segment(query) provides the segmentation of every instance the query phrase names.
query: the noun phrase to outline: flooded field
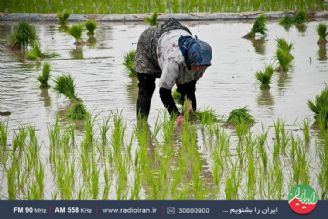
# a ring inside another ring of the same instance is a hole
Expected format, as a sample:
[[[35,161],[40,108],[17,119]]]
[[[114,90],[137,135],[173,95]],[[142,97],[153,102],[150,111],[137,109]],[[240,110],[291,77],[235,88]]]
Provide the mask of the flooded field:
[[[123,64],[123,56],[129,51],[136,48],[138,37],[147,26],[141,23],[100,23],[95,33],[95,40],[90,40],[83,48],[76,48],[73,38],[66,33],[59,30],[59,25],[52,23],[34,23],[43,50],[58,53],[58,57],[46,61],[52,66],[51,88],[47,90],[40,90],[37,78],[41,71],[42,63],[23,60],[21,56],[5,47],[7,37],[13,31],[14,23],[0,23],[0,78],[1,96],[0,111],[8,111],[12,114],[6,117],[1,116],[0,121],[8,124],[8,146],[10,150],[14,136],[22,125],[31,125],[35,127],[40,147],[40,159],[46,175],[44,194],[41,198],[74,199],[78,198],[143,199],[203,199],[286,199],[288,190],[295,180],[293,173],[295,163],[290,163],[290,159],[293,142],[303,148],[303,121],[307,120],[310,125],[314,123],[313,114],[307,106],[307,100],[312,100],[325,88],[328,77],[328,66],[326,49],[318,46],[316,28],[320,21],[328,24],[326,20],[308,22],[303,30],[293,26],[288,31],[276,22],[268,22],[267,36],[262,44],[241,38],[251,29],[251,22],[230,21],[222,22],[183,22],[194,34],[211,45],[213,50],[212,65],[197,84],[197,100],[199,109],[210,108],[225,119],[231,110],[246,106],[254,117],[256,122],[251,131],[255,137],[247,140],[247,135],[242,139],[232,130],[219,127],[220,131],[216,130],[216,142],[225,135],[230,141],[228,149],[216,151],[211,142],[214,128],[188,124],[183,127],[176,127],[168,121],[161,119],[162,126],[157,126],[157,117],[164,108],[160,100],[158,88],[154,92],[149,120],[150,130],[159,130],[164,137],[154,137],[152,145],[156,145],[153,155],[148,156],[152,148],[141,140],[149,139],[146,132],[132,132],[136,124],[135,109],[137,94],[137,79],[129,77]],[[115,140],[111,139],[109,146],[103,152],[99,144],[94,143],[96,150],[92,150],[90,165],[86,168],[82,165],[85,161],[86,128],[78,123],[74,134],[67,136],[69,143],[76,134],[77,138],[75,153],[64,150],[65,145],[60,142],[63,158],[74,157],[71,159],[57,160],[56,156],[51,155],[54,148],[48,133],[55,130],[55,117],[59,118],[58,127],[69,127],[70,122],[64,114],[70,102],[54,92],[54,77],[64,73],[70,73],[74,78],[78,95],[95,118],[94,131],[100,143],[101,132],[98,124],[103,124],[103,119],[112,112],[122,111],[120,118],[111,118],[111,121],[126,124],[126,132],[118,130],[119,135],[125,140],[115,146]],[[275,63],[276,38],[283,38],[293,43],[292,55],[294,55],[293,68],[286,73],[274,72],[270,90],[261,90],[254,74],[266,65]],[[316,129],[310,129],[310,140],[300,156],[306,155],[307,182],[317,189],[322,198],[323,187],[317,179],[321,168],[318,150],[322,145]],[[283,120],[288,137],[286,155],[282,152],[279,166],[274,160],[274,143],[277,137],[273,125],[278,119]],[[256,166],[252,176],[250,159],[240,160],[244,155],[252,154],[253,163],[262,159],[258,150],[258,137],[268,129],[266,152],[269,158],[268,165],[272,170],[264,171],[264,167]],[[58,174],[67,176],[76,168],[77,172],[70,179],[76,179],[73,191],[69,192],[60,190],[60,180],[56,178]],[[8,184],[8,170],[10,166],[1,164],[1,182],[0,199],[10,198]],[[281,193],[271,195],[270,179],[278,174],[282,177]],[[17,198],[31,198],[25,187],[17,193]],[[172,138],[166,140],[164,126],[169,130],[176,129]],[[220,166],[212,155],[218,153],[224,161]],[[86,181],[97,184],[93,191],[88,191]],[[59,171],[58,163],[63,163],[71,169]],[[249,141],[253,142],[254,153],[248,151]],[[263,182],[249,180],[264,175]],[[180,169],[183,173],[184,179],[177,179]],[[243,168],[249,171],[244,176],[241,172]],[[268,188],[267,193],[259,193],[264,188]],[[166,183],[171,186],[163,192]],[[190,191],[200,191],[196,194],[190,195]],[[82,38],[87,41],[89,37],[85,34]],[[248,187],[252,184],[256,185],[256,189]],[[191,164],[189,160],[194,160],[196,164]],[[51,173],[56,168],[57,175]],[[189,144],[196,148],[188,149]],[[223,174],[218,177],[215,171]],[[244,152],[240,153],[242,143]],[[139,160],[144,156],[147,161]],[[186,161],[182,165],[179,160]],[[178,187],[177,193],[172,191]]]

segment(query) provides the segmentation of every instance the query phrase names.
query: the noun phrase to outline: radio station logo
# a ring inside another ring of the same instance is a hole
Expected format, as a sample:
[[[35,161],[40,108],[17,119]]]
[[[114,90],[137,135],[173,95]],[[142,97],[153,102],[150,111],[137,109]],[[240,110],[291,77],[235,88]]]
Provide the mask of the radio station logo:
[[[307,214],[313,211],[315,208],[318,201],[318,196],[315,190],[310,186],[305,184],[301,184],[292,188],[288,196],[288,202],[290,207],[295,213],[300,214]]]

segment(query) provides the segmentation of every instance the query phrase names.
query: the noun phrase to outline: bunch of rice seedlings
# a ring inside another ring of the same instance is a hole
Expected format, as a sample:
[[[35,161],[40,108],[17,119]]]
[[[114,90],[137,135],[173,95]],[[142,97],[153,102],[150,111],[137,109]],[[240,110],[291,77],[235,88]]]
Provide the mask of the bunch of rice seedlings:
[[[93,34],[94,36],[94,32],[97,26],[96,21],[94,20],[87,20],[85,23],[86,28],[88,31],[88,33],[87,34],[92,36]]]
[[[72,25],[68,30],[68,34],[74,37],[76,41],[75,44],[81,44],[83,42],[82,39],[82,34],[84,26],[83,24],[75,24],[77,25]]]
[[[243,124],[247,125],[248,126],[252,126],[254,123],[255,122],[253,117],[249,112],[249,110],[245,107],[241,108],[240,108],[232,110],[229,114],[229,116],[226,122],[227,125],[231,125],[235,127],[238,125]]]
[[[71,119],[76,120],[84,120],[86,117],[87,113],[88,113],[84,104],[80,101],[73,101],[72,105],[69,107],[67,116]]]
[[[277,44],[277,48],[280,49],[285,50],[283,51],[291,52],[291,50],[293,47],[292,43],[288,43],[286,40],[282,38],[277,38],[279,39],[276,39]]]
[[[40,88],[49,88],[48,80],[50,76],[50,74],[51,68],[49,63],[45,62],[43,66],[42,73],[42,74],[38,76],[38,81],[41,83]]]
[[[276,61],[279,63],[279,66],[277,70],[280,71],[287,72],[292,66],[292,62],[294,58],[292,54],[290,52],[293,46],[291,43],[289,44],[283,39],[280,38],[276,40],[277,44],[277,48],[275,56]]]
[[[320,23],[317,27],[317,32],[319,36],[318,44],[323,45],[325,45],[327,41],[326,38],[328,34],[327,29],[327,25],[323,23]]]
[[[326,86],[324,90],[321,91],[320,95],[318,95],[316,96],[314,101],[312,101],[308,100],[307,104],[311,111],[313,111],[315,115],[314,116],[315,120],[318,125],[321,124],[322,124],[324,129],[327,129],[328,127],[328,87]]]
[[[191,116],[192,116],[193,119],[200,121],[202,125],[216,123],[220,121],[219,117],[213,110],[209,109],[206,109],[202,110],[194,111]]]
[[[175,87],[173,90],[172,88],[172,96],[175,101],[175,102],[180,103],[181,95],[177,90]]]
[[[75,93],[75,86],[74,81],[71,75],[69,74],[63,74],[65,75],[58,76],[55,80],[55,84],[56,84],[54,88],[58,93],[63,95],[67,97],[68,99],[72,100],[76,100],[78,99]]]
[[[144,22],[152,26],[157,26],[158,24],[157,17],[158,19],[158,13],[156,12],[154,13],[150,16],[145,18]]]
[[[20,21],[15,27],[15,31],[13,35],[9,38],[9,45],[13,48],[19,48],[23,50],[26,50],[28,46],[35,42],[37,39],[36,31],[34,26],[24,21]]]
[[[70,13],[66,12],[61,12],[63,13],[58,13],[57,16],[58,20],[60,25],[64,25],[63,26],[67,24],[67,21],[70,15]]]
[[[31,60],[35,60],[42,57],[43,55],[41,50],[40,45],[36,40],[33,44],[33,46],[31,50],[29,52],[28,50],[27,57],[27,58]]]
[[[307,23],[308,18],[307,14],[303,11],[299,11],[298,13],[297,11],[293,20],[296,26],[297,25],[301,25],[305,23],[306,21]]]
[[[244,38],[249,39],[254,39],[256,34],[258,33],[263,35],[263,37],[266,33],[267,28],[266,27],[266,16],[262,15],[258,17],[257,17],[253,24],[252,28],[250,32],[244,36]]]
[[[270,65],[269,65],[265,67],[264,71],[260,71],[256,72],[256,78],[261,84],[261,89],[270,89],[271,78],[273,74],[274,70],[272,66]]]
[[[130,77],[135,77],[136,75],[136,71],[134,69],[134,64],[135,50],[133,50],[129,51],[125,56],[124,54],[123,60],[124,58],[123,64],[126,68],[128,71]]]
[[[279,20],[279,24],[283,26],[287,29],[291,27],[294,23],[294,18],[290,16],[284,16]]]

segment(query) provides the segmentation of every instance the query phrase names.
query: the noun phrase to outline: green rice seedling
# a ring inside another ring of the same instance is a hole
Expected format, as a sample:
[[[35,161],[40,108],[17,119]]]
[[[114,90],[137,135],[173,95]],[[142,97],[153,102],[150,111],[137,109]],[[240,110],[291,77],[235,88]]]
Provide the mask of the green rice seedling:
[[[0,121],[0,165],[1,163],[4,167],[6,163],[7,148],[8,132],[8,121],[7,119],[7,123]]]
[[[238,178],[237,171],[237,164],[234,164],[234,165],[230,171],[230,173],[227,179],[226,178],[225,189],[225,195],[226,200],[238,200],[238,192],[240,184],[240,182]]]
[[[272,66],[270,65],[269,65],[265,67],[264,71],[260,71],[256,72],[256,78],[261,84],[261,89],[268,89],[270,88],[271,78],[273,74],[274,70]]]
[[[48,82],[50,75],[51,67],[49,63],[45,62],[43,65],[42,74],[38,76],[38,81],[41,83],[40,88],[48,88],[50,87],[48,83]]]
[[[292,26],[294,22],[294,18],[290,16],[284,16],[279,20],[279,24],[281,25],[287,30]]]
[[[8,199],[11,200],[15,200],[17,197],[17,192],[18,186],[17,177],[18,171],[17,173],[18,167],[18,162],[15,158],[14,160],[9,168],[7,172],[7,181]]]
[[[27,55],[27,59],[31,60],[35,60],[40,58],[44,55],[43,54],[41,50],[40,45],[37,41],[34,41],[33,44],[33,46],[31,50],[29,51],[28,51]]]
[[[249,110],[245,107],[241,108],[240,108],[232,110],[229,114],[229,116],[226,122],[226,125],[231,125],[235,127],[236,126],[240,124],[244,124],[248,126],[252,126],[254,123],[255,122],[253,117],[249,112]]]
[[[33,45],[33,44],[37,39],[36,31],[34,26],[24,21],[20,21],[15,27],[15,31],[14,34],[10,37],[10,41],[9,43],[12,48],[20,48],[20,49],[25,51],[29,45]]]
[[[295,26],[296,25],[301,25],[305,23],[306,21],[307,23],[308,17],[306,13],[307,12],[301,11],[297,11],[299,12],[296,12],[294,19]]]
[[[279,71],[286,72],[292,67],[292,62],[294,58],[289,52],[281,49],[277,49],[276,52],[275,56],[275,60],[278,62],[279,66],[277,70]]]
[[[158,14],[159,13],[155,12],[150,16],[145,18],[144,22],[150,25],[151,26],[158,26],[158,20],[157,22]]]
[[[265,145],[267,137],[268,130],[267,132],[266,130],[266,132],[258,136],[257,141],[258,149],[258,153],[261,159],[264,170],[267,170],[268,163],[268,159],[267,154],[265,149]]]
[[[73,25],[69,28],[67,33],[73,37],[75,38],[75,44],[78,45],[82,44],[83,42],[82,38],[82,34],[84,26],[83,24],[75,24],[77,25]]]
[[[101,125],[100,129],[101,139],[101,144],[104,146],[106,146],[108,142],[107,135],[108,132],[110,127],[109,126],[110,117],[109,116],[103,119],[102,127]]]
[[[323,23],[319,23],[321,24],[318,24],[317,28],[317,32],[319,37],[318,44],[321,45],[325,45],[327,41],[326,38],[328,34],[327,29],[327,25]]]
[[[86,117],[88,113],[86,108],[83,102],[81,101],[73,101],[72,105],[69,107],[67,116],[71,119],[74,120],[84,120]]]
[[[111,146],[113,147],[115,156],[120,155],[122,147],[123,147],[124,143],[124,139],[126,127],[123,121],[122,115],[121,113],[117,113],[113,115],[113,118],[114,126],[111,133]]]
[[[91,183],[92,197],[93,199],[97,199],[99,192],[99,171],[94,161],[92,164],[91,179]]]
[[[292,48],[293,48],[293,44],[292,43],[288,43],[285,39],[281,38],[278,38],[277,40],[276,38],[277,48],[290,53]]]
[[[254,200],[256,192],[256,176],[254,158],[253,156],[248,156],[248,160],[247,179],[247,194],[246,198],[250,200]]]
[[[88,33],[86,33],[90,36],[93,36],[94,34],[94,32],[97,26],[97,24],[95,20],[87,20],[85,23],[86,28],[88,31]]]
[[[292,171],[292,177],[291,181],[292,185],[304,184],[308,184],[309,182],[309,165],[308,160],[306,154],[302,148],[301,149],[301,144],[300,140],[297,140],[296,157],[296,159],[291,161]]]
[[[182,103],[180,102],[181,98],[181,94],[178,92],[176,88],[172,89],[172,96],[176,103]]]
[[[110,182],[109,176],[109,172],[106,166],[105,167],[103,175],[105,183],[103,191],[102,199],[105,200],[107,200],[109,198]]]
[[[136,77],[136,73],[137,74],[135,70],[134,69],[134,62],[135,54],[135,50],[131,50],[126,54],[124,55],[123,60],[124,58],[123,64],[128,71],[129,76],[132,77]]]
[[[78,99],[75,93],[75,85],[74,80],[70,74],[64,74],[62,75],[57,77],[54,82],[55,82],[55,86],[54,88],[58,93],[63,95],[67,97],[68,99],[72,100],[76,100]]]
[[[192,112],[191,118],[192,116],[192,118],[197,120],[200,121],[203,126],[209,124],[211,124],[216,123],[220,121],[219,117],[213,110],[209,109],[203,109],[205,110],[200,110]]]
[[[328,88],[327,86],[321,91],[320,95],[316,95],[315,100],[313,101],[308,100],[307,104],[310,109],[314,114],[314,116],[315,120],[318,125],[321,123],[324,124],[324,128],[327,129],[328,127]]]
[[[67,21],[70,15],[70,13],[66,12],[61,12],[63,13],[58,13],[57,16],[59,23],[59,24],[63,26],[67,24]]]
[[[308,120],[304,120],[303,123],[303,134],[305,143],[308,144],[310,143],[310,131],[309,122]]]
[[[327,199],[328,195],[328,146],[328,133],[326,129],[325,128],[325,124],[319,124],[320,129],[320,133],[323,138],[324,144],[319,149],[320,167],[320,171],[318,177],[318,182],[321,187],[322,192],[321,193],[321,198],[323,199]]]
[[[118,167],[117,170],[118,177],[117,179],[116,190],[117,200],[125,200],[127,195],[127,177],[128,177],[127,173],[126,168],[122,160],[119,160],[117,166]]]
[[[242,38],[250,39],[254,39],[256,34],[262,34],[264,36],[266,33],[267,28],[266,27],[266,20],[267,20],[266,16],[262,15],[257,17],[253,24],[251,31]]]

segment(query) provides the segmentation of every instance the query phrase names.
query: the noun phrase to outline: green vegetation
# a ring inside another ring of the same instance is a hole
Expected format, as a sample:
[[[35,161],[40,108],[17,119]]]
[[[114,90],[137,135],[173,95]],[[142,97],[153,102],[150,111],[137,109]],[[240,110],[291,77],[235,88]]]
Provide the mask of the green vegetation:
[[[216,123],[220,121],[219,117],[213,110],[209,109],[205,109],[203,110],[198,110],[193,112],[191,116],[192,119],[195,120],[200,121],[202,125]]]
[[[256,78],[261,84],[261,89],[270,89],[271,78],[274,72],[273,66],[269,65],[265,67],[264,71],[260,71],[256,72]]]
[[[68,115],[67,115],[70,119],[77,120],[84,120],[86,117],[87,113],[88,113],[84,104],[80,101],[74,101],[70,107],[69,107],[68,111]]]
[[[296,12],[294,19],[295,26],[296,25],[301,25],[305,23],[306,21],[307,23],[308,17],[306,13],[307,12],[301,11],[297,11],[299,12]]]
[[[177,88],[173,88],[175,89],[172,89],[172,96],[176,103],[180,103],[181,95],[177,90]]]
[[[38,76],[38,81],[41,83],[40,88],[48,88],[50,87],[48,83],[48,80],[50,76],[51,67],[50,64],[45,62],[43,65],[42,74]]]
[[[130,77],[136,77],[136,73],[137,74],[135,70],[134,69],[134,61],[135,53],[136,51],[134,50],[129,51],[127,54],[124,55],[123,60],[123,64],[126,68],[128,71]]]
[[[308,17],[306,13],[307,12],[302,11],[298,11],[293,15],[295,16],[285,16],[280,19],[279,24],[283,26],[288,30],[292,25],[296,25],[296,26],[302,33],[302,28],[306,27],[305,26],[304,23],[308,21]]]
[[[130,13],[147,13],[154,11],[161,13],[167,12],[174,13],[207,12],[234,12],[257,11],[294,11],[323,10],[327,9],[327,5],[321,0],[303,0],[305,1],[292,0],[288,1],[284,0],[274,0],[242,1],[238,1],[238,7],[236,7],[236,2],[223,0],[207,0],[183,2],[179,4],[178,0],[171,1],[167,0],[161,1],[148,1],[144,0],[136,1],[123,1],[121,0],[112,2],[101,0],[91,4],[85,0],[74,0],[74,5],[70,2],[44,1],[24,0],[26,1],[9,1],[0,5],[0,11],[7,13],[14,12],[37,13],[55,13],[59,11],[68,11],[75,14],[104,14],[121,13],[125,14]]]
[[[276,40],[277,44],[277,48],[275,56],[275,60],[277,61],[279,65],[277,69],[278,71],[287,72],[292,66],[292,62],[294,58],[290,51],[293,47],[293,45],[286,42],[284,39],[280,38]]]
[[[266,33],[266,29],[267,31],[266,24],[266,20],[267,20],[266,16],[262,15],[261,15],[257,17],[253,24],[251,31],[242,38],[250,39],[254,39],[257,33],[262,35],[263,37]]]
[[[97,26],[97,24],[95,20],[87,20],[85,23],[86,28],[88,31],[87,35],[88,34],[90,36],[94,35],[94,32]]]
[[[34,41],[32,49],[29,52],[28,50],[27,57],[27,58],[31,60],[35,60],[42,57],[43,55],[41,51],[40,44],[36,41]]]
[[[239,125],[243,124],[247,126],[252,126],[254,123],[255,122],[253,117],[249,112],[249,110],[245,107],[241,108],[240,108],[232,110],[229,114],[229,116],[226,122],[227,125],[231,125],[235,127]]]
[[[67,21],[70,15],[70,13],[66,12],[61,12],[63,13],[58,13],[57,16],[58,20],[60,25],[65,26],[67,23]]]
[[[320,23],[317,27],[317,32],[319,37],[318,44],[321,45],[325,45],[327,41],[326,38],[328,34],[327,29],[327,25],[323,23]]]
[[[321,91],[320,95],[318,95],[316,96],[314,101],[312,101],[308,100],[308,106],[313,113],[315,114],[314,117],[317,124],[317,125],[321,125],[324,129],[327,129],[328,127],[328,87],[325,87],[324,90]]]
[[[158,25],[157,16],[158,18],[158,13],[156,12],[154,13],[150,16],[145,18],[144,22],[150,25],[151,26],[156,26]]]
[[[9,37],[9,45],[13,48],[20,48],[20,49],[25,51],[29,45],[31,46],[36,40],[37,42],[37,37],[36,33],[35,28],[34,26],[24,21],[21,21],[16,25],[14,29],[15,29],[14,33]]]
[[[78,99],[75,92],[75,86],[74,81],[71,75],[69,74],[63,74],[65,75],[58,76],[55,80],[55,84],[56,84],[54,88],[58,93],[63,95],[67,97],[68,99],[72,100],[76,100]]]
[[[74,24],[76,25],[72,25],[68,30],[67,33],[73,37],[74,37],[76,41],[75,44],[78,45],[82,43],[83,43],[82,38],[82,34],[84,26],[83,24]]]
[[[279,24],[283,26],[288,30],[294,23],[294,18],[290,16],[284,16],[279,20]]]

